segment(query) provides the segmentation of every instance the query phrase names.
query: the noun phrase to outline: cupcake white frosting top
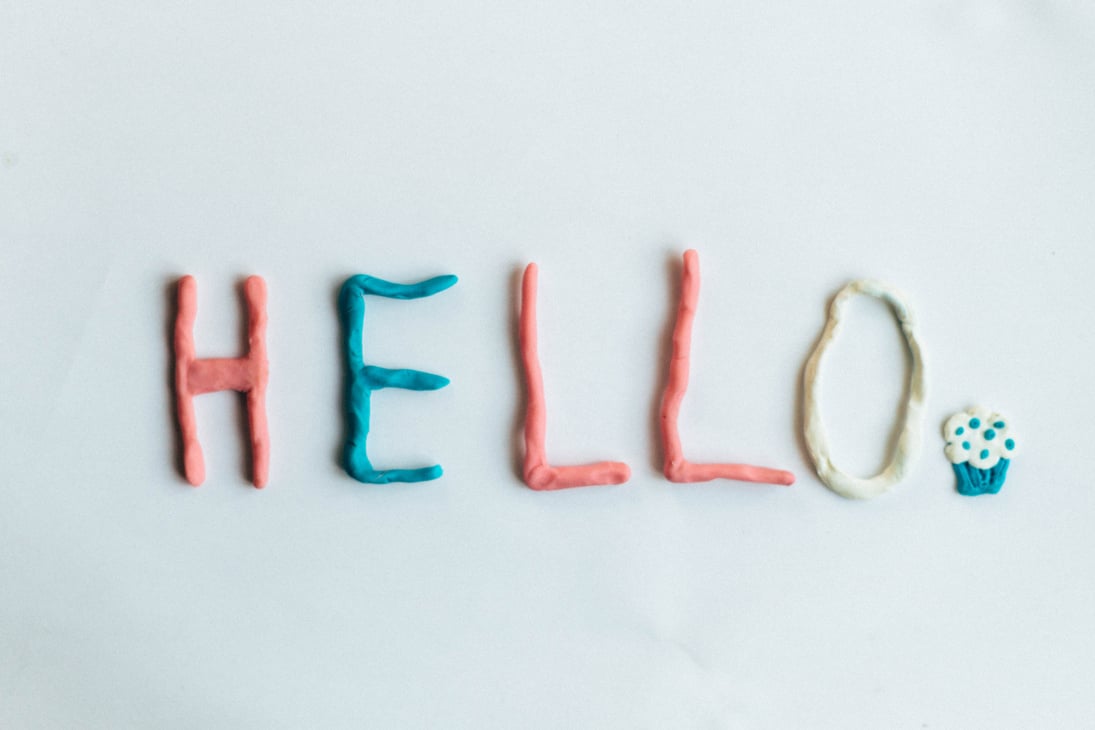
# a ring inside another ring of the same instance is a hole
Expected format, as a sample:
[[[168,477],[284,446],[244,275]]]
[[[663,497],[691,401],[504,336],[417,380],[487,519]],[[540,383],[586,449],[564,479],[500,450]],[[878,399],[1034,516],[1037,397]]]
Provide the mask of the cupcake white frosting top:
[[[952,464],[969,463],[972,467],[980,469],[990,469],[996,466],[1001,459],[1010,459],[1016,449],[1015,439],[1009,433],[1010,422],[1007,418],[986,408],[978,406],[953,415],[945,422],[944,431],[946,441],[945,454]]]

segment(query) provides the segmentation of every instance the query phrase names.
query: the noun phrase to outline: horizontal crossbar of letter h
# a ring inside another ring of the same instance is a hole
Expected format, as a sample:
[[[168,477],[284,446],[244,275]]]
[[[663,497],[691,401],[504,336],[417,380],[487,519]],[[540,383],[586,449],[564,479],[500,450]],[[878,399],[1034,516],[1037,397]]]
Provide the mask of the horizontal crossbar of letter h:
[[[268,479],[270,445],[265,406],[265,395],[268,379],[268,366],[266,340],[267,313],[266,308],[267,295],[265,281],[260,276],[250,276],[243,285],[248,317],[248,348],[246,356],[234,358],[196,358],[193,331],[197,303],[196,282],[193,276],[184,276],[178,284],[178,308],[174,332],[177,415],[182,440],[184,472],[187,479],[194,487],[203,483],[205,476],[204,456],[198,439],[193,400],[195,395],[232,389],[245,394],[251,443],[252,477],[255,487],[264,488]]]

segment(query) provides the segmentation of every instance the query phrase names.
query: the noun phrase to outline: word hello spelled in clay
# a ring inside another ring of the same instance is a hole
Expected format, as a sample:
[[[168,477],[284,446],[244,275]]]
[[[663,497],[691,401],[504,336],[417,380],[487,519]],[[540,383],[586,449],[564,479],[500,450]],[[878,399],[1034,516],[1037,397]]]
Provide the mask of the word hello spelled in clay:
[[[806,441],[818,475],[834,492],[853,499],[880,495],[901,479],[918,450],[924,387],[923,365],[911,312],[900,294],[878,282],[860,281],[850,283],[834,300],[826,328],[806,367],[803,404]],[[826,348],[835,336],[846,301],[857,293],[878,297],[893,308],[914,360],[903,429],[892,462],[878,475],[867,480],[849,476],[832,464],[817,402],[817,381]],[[269,372],[266,343],[266,287],[262,277],[250,276],[244,286],[248,326],[248,349],[244,357],[196,358],[193,329],[198,300],[195,279],[186,275],[178,284],[178,307],[174,332],[176,406],[185,477],[194,487],[203,483],[206,469],[197,433],[193,399],[198,394],[229,390],[246,394],[254,486],[261,488],[268,482],[270,450],[265,401]],[[421,482],[439,478],[443,472],[441,465],[415,468],[375,469],[367,453],[373,391],[388,388],[428,391],[445,387],[450,381],[441,375],[410,369],[389,369],[365,363],[362,336],[368,296],[405,300],[433,297],[457,284],[457,276],[445,275],[410,284],[394,283],[365,274],[346,279],[338,298],[345,372],[344,408],[348,426],[342,461],[348,476],[365,483]],[[736,463],[693,463],[685,457],[677,422],[689,379],[692,330],[699,299],[700,279],[698,254],[690,249],[683,256],[681,290],[673,332],[668,372],[659,412],[664,476],[672,482],[704,482],[720,479],[790,486],[795,478],[790,471]],[[521,288],[518,340],[526,389],[523,476],[528,488],[547,491],[587,486],[623,484],[630,478],[630,467],[621,461],[605,461],[582,465],[552,465],[547,459],[545,441],[547,412],[543,378],[538,353],[537,320],[538,266],[532,262],[525,270]]]

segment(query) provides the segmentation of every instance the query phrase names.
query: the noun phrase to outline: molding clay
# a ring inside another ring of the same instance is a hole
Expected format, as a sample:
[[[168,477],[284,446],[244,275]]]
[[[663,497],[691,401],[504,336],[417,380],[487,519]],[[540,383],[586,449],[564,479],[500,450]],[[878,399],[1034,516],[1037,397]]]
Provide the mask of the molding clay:
[[[668,481],[680,483],[703,482],[719,479],[764,483],[788,486],[794,483],[794,475],[788,471],[735,463],[715,463],[697,464],[689,462],[684,456],[678,425],[678,418],[682,402],[686,393],[689,379],[691,339],[694,319],[697,307],[700,287],[700,277],[698,255],[694,249],[684,252],[680,301],[673,333],[668,377],[660,409],[660,422],[664,460],[663,471]]]
[[[193,396],[217,391],[232,390],[245,393],[251,445],[253,481],[255,487],[262,488],[268,481],[270,444],[265,406],[265,394],[269,372],[265,334],[267,321],[265,280],[258,276],[251,276],[244,282],[244,293],[248,314],[248,351],[245,356],[234,358],[197,358],[195,354],[193,328],[197,307],[196,279],[188,275],[180,279],[178,286],[178,306],[174,335],[177,416],[182,440],[184,472],[190,484],[200,486],[205,478],[205,463],[197,432]]]
[[[804,373],[803,423],[805,440],[819,478],[831,490],[847,498],[860,499],[872,498],[882,494],[906,475],[910,463],[919,453],[923,417],[922,409],[925,392],[924,368],[921,349],[916,336],[915,320],[903,296],[896,290],[883,283],[870,280],[856,280],[846,285],[833,299],[827,322],[817,345],[807,362]],[[904,424],[891,460],[880,473],[868,479],[848,475],[833,464],[818,402],[820,368],[825,352],[837,333],[844,310],[849,300],[859,294],[875,297],[888,304],[896,316],[912,359],[908,385],[908,397],[904,407]]]
[[[433,480],[443,476],[440,464],[422,468],[376,470],[367,456],[366,440],[370,429],[371,397],[373,391],[384,388],[398,388],[417,391],[437,390],[449,384],[449,379],[436,374],[410,369],[391,369],[365,364],[363,357],[363,331],[365,312],[365,295],[372,295],[401,300],[425,298],[446,290],[457,283],[457,277],[452,275],[440,276],[412,284],[398,284],[367,275],[355,275],[344,282],[339,295],[339,310],[344,336],[344,348],[346,371],[345,410],[348,422],[348,435],[343,454],[344,467],[349,475],[359,481],[372,484],[385,484],[395,482],[419,482]]]
[[[944,425],[945,455],[951,463],[957,479],[957,492],[966,496],[998,493],[1005,483],[1011,459],[1017,448],[1016,439],[1010,430],[1011,420],[1000,414],[982,406],[977,406],[951,416]]]
[[[606,461],[580,466],[552,466],[547,463],[545,444],[546,411],[542,371],[538,356],[537,310],[538,266],[531,262],[525,270],[522,283],[521,304],[519,323],[519,345],[527,392],[527,399],[524,432],[525,449],[523,471],[525,483],[534,490],[554,490],[577,487],[622,484],[630,478],[630,469],[626,463]]]

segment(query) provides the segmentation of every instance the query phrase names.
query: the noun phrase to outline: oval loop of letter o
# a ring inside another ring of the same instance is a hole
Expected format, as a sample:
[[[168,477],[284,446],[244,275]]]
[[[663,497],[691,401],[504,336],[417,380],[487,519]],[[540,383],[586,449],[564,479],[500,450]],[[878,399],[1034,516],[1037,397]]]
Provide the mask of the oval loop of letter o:
[[[820,480],[834,492],[848,498],[865,499],[879,496],[904,477],[910,462],[918,456],[923,417],[922,408],[925,392],[922,353],[915,334],[915,320],[903,296],[896,290],[883,283],[871,280],[855,280],[846,285],[833,299],[825,327],[815,349],[808,360],[804,371],[803,424],[807,447]],[[875,297],[888,304],[896,316],[912,359],[907,391],[908,397],[904,407],[904,423],[894,452],[888,464],[875,476],[868,478],[855,477],[840,470],[832,461],[818,401],[820,367],[825,353],[837,333],[842,316],[849,300],[859,294]]]

